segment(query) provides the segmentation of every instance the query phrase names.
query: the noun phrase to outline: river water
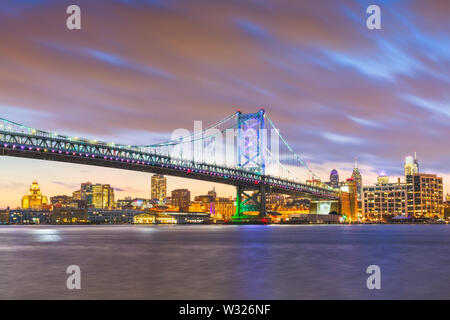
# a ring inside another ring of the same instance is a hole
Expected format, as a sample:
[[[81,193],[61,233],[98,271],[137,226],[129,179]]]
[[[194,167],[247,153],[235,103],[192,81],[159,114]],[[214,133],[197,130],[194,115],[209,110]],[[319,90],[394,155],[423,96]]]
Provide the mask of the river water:
[[[160,226],[105,225],[101,226],[0,226],[0,299],[450,299],[450,225],[259,225],[232,226],[210,225],[201,226],[185,225]],[[78,265],[81,270],[81,290],[68,290],[66,286],[66,270],[69,265]],[[381,272],[381,290],[368,290],[366,283],[369,274],[365,272],[369,265],[379,265]]]

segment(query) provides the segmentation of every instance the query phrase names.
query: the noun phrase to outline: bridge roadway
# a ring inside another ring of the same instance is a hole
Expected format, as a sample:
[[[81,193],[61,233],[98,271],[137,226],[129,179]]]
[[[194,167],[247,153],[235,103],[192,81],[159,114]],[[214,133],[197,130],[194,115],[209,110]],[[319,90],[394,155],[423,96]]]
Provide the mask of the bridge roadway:
[[[169,156],[146,152],[138,147],[126,147],[122,145],[117,145],[102,143],[90,142],[84,139],[76,139],[58,135],[13,132],[5,130],[0,130],[0,155],[90,165],[161,174],[226,184],[235,186],[241,189],[248,190],[264,188],[266,193],[279,193],[300,196],[305,198],[321,200],[339,200],[339,191],[327,188],[289,181],[266,175],[261,175],[255,172],[235,168],[231,168],[205,163],[198,163],[186,160],[173,158]]]

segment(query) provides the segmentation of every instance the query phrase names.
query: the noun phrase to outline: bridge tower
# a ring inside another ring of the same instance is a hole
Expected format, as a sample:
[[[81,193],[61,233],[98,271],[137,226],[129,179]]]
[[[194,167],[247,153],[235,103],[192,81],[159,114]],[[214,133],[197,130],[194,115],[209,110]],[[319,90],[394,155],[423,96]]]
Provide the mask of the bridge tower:
[[[236,154],[238,167],[247,171],[251,171],[261,176],[265,175],[265,150],[267,135],[267,131],[265,125],[265,112],[262,107],[257,113],[245,114],[238,110],[237,113],[238,126],[237,139],[237,150]],[[259,217],[266,217],[266,186],[263,180],[262,180],[253,186],[243,185],[237,185],[236,208],[236,212],[231,219],[236,220],[244,220],[249,219],[249,215],[244,213],[251,211],[259,211]]]

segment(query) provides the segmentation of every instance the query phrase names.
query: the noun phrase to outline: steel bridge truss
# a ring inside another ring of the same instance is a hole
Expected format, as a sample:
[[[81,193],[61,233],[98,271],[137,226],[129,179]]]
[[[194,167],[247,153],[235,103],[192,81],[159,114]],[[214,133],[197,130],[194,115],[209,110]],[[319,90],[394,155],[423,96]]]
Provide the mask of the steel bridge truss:
[[[247,217],[245,213],[251,211],[258,211],[260,216],[265,216],[266,212],[265,198],[267,193],[271,192],[307,196],[319,199],[339,199],[339,191],[314,185],[286,180],[264,174],[264,153],[260,148],[259,129],[264,129],[264,110],[254,114],[246,115],[239,112],[242,134],[238,139],[238,166],[233,168],[184,159],[175,158],[165,154],[159,154],[154,150],[144,148],[95,142],[84,139],[72,138],[37,130],[28,130],[20,132],[8,130],[5,126],[0,127],[0,155],[30,158],[77,163],[172,175],[233,185],[237,187],[236,210],[235,219],[243,219]],[[250,139],[244,135],[247,130],[255,131],[257,135]],[[249,143],[253,145],[253,152],[249,151]]]

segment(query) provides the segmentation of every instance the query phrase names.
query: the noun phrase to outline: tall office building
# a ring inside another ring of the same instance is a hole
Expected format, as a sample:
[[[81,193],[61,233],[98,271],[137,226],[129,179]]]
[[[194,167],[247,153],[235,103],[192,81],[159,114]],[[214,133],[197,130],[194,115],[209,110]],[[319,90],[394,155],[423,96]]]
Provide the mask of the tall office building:
[[[73,193],[74,200],[78,200],[85,201],[88,206],[98,209],[104,209],[111,208],[115,206],[115,202],[114,189],[108,184],[97,184],[85,183],[81,185],[81,189]]]
[[[162,175],[160,174],[156,174],[151,177],[151,199],[154,200],[163,201],[167,194],[167,179]]]
[[[333,169],[330,173],[330,181],[329,185],[334,188],[339,188],[339,175],[337,170],[335,169]]]
[[[414,157],[410,156],[405,157],[404,170],[404,172],[405,176],[412,175],[419,173],[419,165],[418,161],[416,157],[416,153],[414,153]]]
[[[358,220],[358,207],[357,186],[356,182],[351,178],[346,180],[345,184],[341,188],[340,202],[340,206],[339,210],[341,214],[346,216],[349,220],[354,221]]]
[[[72,196],[73,200],[78,201],[86,201],[86,203],[92,203],[92,183],[90,182],[85,182],[87,183],[82,183],[80,189],[73,192]]]
[[[354,180],[356,184],[357,193],[359,200],[361,197],[362,181],[362,177],[360,172],[358,168],[357,159],[355,159],[355,166],[351,176],[353,180]]]
[[[413,215],[417,217],[431,217],[438,216],[442,217],[444,208],[443,201],[443,178],[439,177],[435,174],[430,174],[419,173],[406,176],[407,192],[407,200],[408,214],[412,216]]]
[[[179,212],[189,212],[190,198],[191,198],[190,191],[186,189],[177,189],[172,191],[171,195],[171,199],[172,205],[178,207]]]

